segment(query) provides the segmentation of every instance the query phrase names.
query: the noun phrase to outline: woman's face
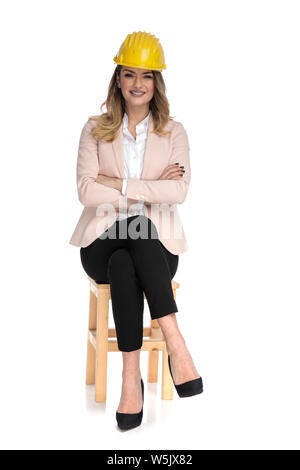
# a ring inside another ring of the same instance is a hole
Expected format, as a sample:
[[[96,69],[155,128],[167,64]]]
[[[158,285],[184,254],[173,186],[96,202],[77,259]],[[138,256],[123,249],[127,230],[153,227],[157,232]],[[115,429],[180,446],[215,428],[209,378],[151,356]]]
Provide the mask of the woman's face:
[[[152,69],[142,69],[126,66],[122,66],[120,73],[120,80],[117,75],[117,84],[121,89],[123,96],[125,100],[129,106],[145,106],[145,104],[149,103],[153,96],[154,92],[154,75]],[[132,91],[142,92],[142,94],[137,95],[133,95]]]

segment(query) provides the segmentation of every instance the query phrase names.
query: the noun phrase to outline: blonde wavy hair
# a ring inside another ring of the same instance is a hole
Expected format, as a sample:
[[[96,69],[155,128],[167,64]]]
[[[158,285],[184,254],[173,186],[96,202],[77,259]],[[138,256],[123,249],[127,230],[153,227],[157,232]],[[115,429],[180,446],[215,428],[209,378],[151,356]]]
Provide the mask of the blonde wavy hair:
[[[89,116],[89,120],[95,120],[97,123],[91,131],[91,135],[100,141],[111,142],[117,137],[118,131],[122,123],[125,110],[125,101],[121,89],[117,85],[117,75],[120,75],[123,65],[117,65],[109,84],[107,99],[101,104],[100,109],[104,114]],[[154,94],[149,104],[149,108],[152,114],[154,127],[153,132],[161,136],[170,135],[170,131],[163,130],[166,124],[176,116],[169,116],[169,103],[166,94],[166,86],[161,72],[153,70],[154,80]],[[106,105],[107,112],[103,112],[103,105]]]

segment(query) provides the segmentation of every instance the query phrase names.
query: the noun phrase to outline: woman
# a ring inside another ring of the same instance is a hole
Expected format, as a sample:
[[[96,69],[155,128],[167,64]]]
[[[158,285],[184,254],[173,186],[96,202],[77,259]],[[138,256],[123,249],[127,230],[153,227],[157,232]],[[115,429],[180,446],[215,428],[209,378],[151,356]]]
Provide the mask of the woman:
[[[179,258],[178,254],[187,250],[187,244],[175,204],[184,202],[190,181],[189,145],[186,132],[181,123],[174,121],[169,115],[169,105],[165,93],[165,85],[161,72],[165,67],[163,48],[155,36],[140,31],[127,36],[114,60],[117,66],[110,82],[106,104],[107,112],[99,116],[92,116],[84,126],[80,139],[77,168],[77,178],[79,199],[85,207],[71,239],[70,243],[80,247],[81,263],[86,273],[98,283],[110,283],[113,313],[119,349],[123,357],[122,392],[116,416],[120,429],[130,429],[139,425],[142,421],[144,388],[139,365],[143,334],[144,291],[148,302],[151,319],[157,319],[165,338],[169,357],[170,371],[179,396],[190,396],[203,392],[202,380],[194,364],[176,320],[177,306],[173,296],[171,281],[177,270]]]

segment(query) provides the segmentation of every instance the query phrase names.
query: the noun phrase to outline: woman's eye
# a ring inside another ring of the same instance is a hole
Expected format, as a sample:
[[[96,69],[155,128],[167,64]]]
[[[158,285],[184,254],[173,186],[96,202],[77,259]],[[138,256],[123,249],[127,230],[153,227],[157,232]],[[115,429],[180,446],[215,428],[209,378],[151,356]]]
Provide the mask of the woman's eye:
[[[132,75],[128,73],[124,75],[126,76],[124,77],[132,77]],[[148,75],[150,76],[145,76],[145,78],[152,78],[152,76]]]

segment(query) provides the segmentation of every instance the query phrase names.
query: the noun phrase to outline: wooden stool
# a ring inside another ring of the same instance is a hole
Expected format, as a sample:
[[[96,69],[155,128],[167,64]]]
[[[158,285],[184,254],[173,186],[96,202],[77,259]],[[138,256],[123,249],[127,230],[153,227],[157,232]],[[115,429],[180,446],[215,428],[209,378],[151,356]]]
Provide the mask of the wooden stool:
[[[116,332],[115,328],[108,328],[109,310],[109,300],[111,299],[110,284],[98,284],[88,276],[90,283],[89,314],[87,347],[86,384],[88,385],[96,383],[95,402],[102,402],[106,401],[107,378],[107,356],[108,352],[115,352],[119,351],[116,337]],[[143,328],[143,341],[141,350],[149,352],[148,361],[148,382],[158,382],[158,367],[159,351],[162,351],[162,379],[161,398],[169,400],[173,399],[174,385],[170,373],[168,363],[168,356],[165,339],[157,320],[151,320],[150,327]],[[176,290],[180,284],[172,280],[172,286],[174,298],[176,300]]]

